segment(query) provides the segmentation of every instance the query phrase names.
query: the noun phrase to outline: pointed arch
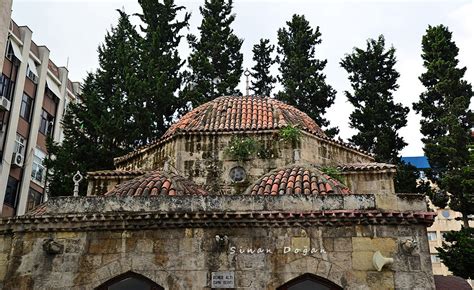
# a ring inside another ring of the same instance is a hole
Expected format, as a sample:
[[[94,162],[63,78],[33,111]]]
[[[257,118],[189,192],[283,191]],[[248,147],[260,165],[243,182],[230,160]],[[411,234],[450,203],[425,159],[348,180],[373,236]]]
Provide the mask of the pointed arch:
[[[278,290],[340,290],[344,289],[333,282],[325,278],[309,273],[306,273],[293,279],[289,281],[281,286],[276,289]]]
[[[108,280],[99,286],[94,289],[97,290],[124,290],[128,289],[141,290],[164,290],[164,288],[156,283],[150,279],[140,274],[130,271],[124,273],[114,277]]]

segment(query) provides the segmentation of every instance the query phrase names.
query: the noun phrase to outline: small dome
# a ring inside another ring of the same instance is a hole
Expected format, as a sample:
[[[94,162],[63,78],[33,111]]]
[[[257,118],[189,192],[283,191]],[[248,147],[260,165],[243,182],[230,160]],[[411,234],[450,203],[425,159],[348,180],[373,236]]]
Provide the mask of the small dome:
[[[282,128],[289,125],[297,126],[303,130],[326,138],[326,136],[317,123],[307,115],[294,107],[269,97],[247,96],[227,96],[217,98],[198,107],[185,115],[176,123],[172,125],[162,137],[163,140],[180,132],[225,132],[244,131],[273,130]]]
[[[335,179],[327,175],[315,168],[308,166],[298,166],[293,166],[275,170],[265,175],[247,189],[247,194],[254,195],[282,195],[286,194],[307,195],[346,194],[351,194],[350,189]]]
[[[107,196],[146,196],[167,195],[171,196],[180,195],[207,195],[207,192],[192,181],[189,180],[184,177],[170,173],[166,173],[159,171],[153,171],[146,174],[128,181],[118,184],[115,188],[104,194]]]

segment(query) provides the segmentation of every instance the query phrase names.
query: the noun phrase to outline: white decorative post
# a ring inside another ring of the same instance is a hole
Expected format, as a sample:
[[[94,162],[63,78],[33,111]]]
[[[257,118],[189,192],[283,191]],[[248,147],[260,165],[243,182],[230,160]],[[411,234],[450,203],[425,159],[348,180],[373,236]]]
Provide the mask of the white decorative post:
[[[73,196],[76,197],[79,195],[79,184],[81,180],[82,182],[83,177],[79,171],[77,171],[75,175],[73,177],[74,187]]]
[[[248,68],[244,71],[244,75],[246,78],[246,96],[249,96],[249,77],[251,73],[250,72],[248,69]]]

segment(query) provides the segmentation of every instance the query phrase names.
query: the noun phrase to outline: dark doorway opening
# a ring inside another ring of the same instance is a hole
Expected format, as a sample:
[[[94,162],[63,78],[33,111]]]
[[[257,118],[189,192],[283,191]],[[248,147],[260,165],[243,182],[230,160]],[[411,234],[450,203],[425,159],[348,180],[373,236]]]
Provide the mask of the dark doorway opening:
[[[146,277],[142,275],[130,271],[123,274],[117,276],[107,281],[101,285],[96,288],[96,290],[164,290],[164,288],[154,282]]]
[[[332,282],[326,279],[312,274],[306,273],[296,278],[291,280],[283,285],[277,288],[277,290],[342,290],[343,288]]]

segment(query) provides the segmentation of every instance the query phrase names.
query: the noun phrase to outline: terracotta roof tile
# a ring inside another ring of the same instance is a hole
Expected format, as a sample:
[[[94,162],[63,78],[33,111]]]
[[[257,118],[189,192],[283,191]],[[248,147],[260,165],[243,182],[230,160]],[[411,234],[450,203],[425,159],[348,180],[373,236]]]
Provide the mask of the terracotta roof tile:
[[[256,195],[271,195],[296,194],[315,195],[338,194],[351,194],[352,192],[344,185],[335,179],[325,174],[316,168],[299,166],[292,166],[273,171],[265,175],[257,181],[247,190],[247,194]]]
[[[290,124],[298,126],[305,131],[325,137],[326,136],[319,126],[309,117],[304,113],[293,107],[271,98],[258,97],[254,96],[231,96],[217,98],[196,108],[184,116],[176,123],[171,126],[162,138],[167,138],[179,132],[233,131],[271,130],[281,128]]]
[[[65,226],[70,230],[76,230],[83,227],[89,230],[96,228],[130,228],[137,229],[137,223],[141,224],[143,228],[169,228],[186,226],[211,227],[222,227],[261,226],[265,227],[274,226],[300,225],[304,223],[312,226],[346,226],[356,224],[406,225],[411,224],[422,224],[431,225],[437,213],[429,212],[411,212],[364,210],[319,210],[317,211],[290,211],[232,212],[225,211],[201,212],[129,212],[125,216],[123,212],[69,214],[47,213],[35,214],[30,212],[23,216],[0,219],[0,232],[7,231],[16,225],[21,225],[22,230],[26,229],[44,231],[54,229],[58,223],[59,228]],[[443,289],[465,289],[452,287]],[[46,227],[37,226],[44,223]],[[99,221],[108,221],[103,223]]]
[[[355,163],[343,164],[337,167],[342,171],[364,171],[383,170],[389,169],[392,170],[396,170],[396,165],[385,163],[380,163],[373,162],[369,163]]]
[[[319,125],[306,114],[292,106],[286,104],[275,99],[267,97],[251,96],[224,96],[215,99],[196,108],[185,115],[177,122],[170,127],[161,138],[153,141],[123,156],[118,157],[114,159],[116,165],[127,160],[180,134],[227,132],[244,132],[262,130],[278,130],[289,125],[297,126],[304,131],[326,141],[364,154],[371,158],[370,154],[340,140],[337,140],[327,137]]]
[[[170,173],[165,173],[158,171],[153,171],[146,174],[125,182],[119,184],[104,195],[109,196],[143,196],[166,195],[207,195],[207,192],[193,182],[181,176]]]
[[[140,176],[145,174],[149,172],[150,171],[140,170],[127,171],[121,170],[101,170],[103,171],[87,172],[87,177],[91,179],[95,179],[97,178],[115,176],[119,177]]]

